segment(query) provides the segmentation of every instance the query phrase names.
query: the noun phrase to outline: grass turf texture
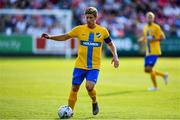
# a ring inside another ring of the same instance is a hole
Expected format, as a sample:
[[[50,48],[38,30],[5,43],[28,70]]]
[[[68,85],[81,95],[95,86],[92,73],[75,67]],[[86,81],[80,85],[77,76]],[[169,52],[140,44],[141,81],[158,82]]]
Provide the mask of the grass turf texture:
[[[162,78],[158,77],[157,79],[160,90],[155,92],[151,92],[147,91],[147,88],[152,85],[150,80],[150,76],[143,72],[143,58],[120,58],[120,68],[114,69],[110,63],[112,59],[103,59],[98,82],[96,87],[97,91],[99,104],[100,108],[100,112],[97,116],[93,116],[91,110],[91,101],[85,89],[84,82],[78,94],[78,100],[75,109],[75,113],[73,119],[135,119],[133,118],[142,119],[167,119],[180,118],[180,84],[179,80],[180,68],[180,58],[160,58],[157,63],[155,69],[162,71],[169,71],[169,85],[165,86]],[[73,70],[75,59],[70,60],[55,58],[1,58],[0,61],[0,119],[58,119],[57,111],[60,105],[67,105],[67,101],[71,87],[72,70]]]

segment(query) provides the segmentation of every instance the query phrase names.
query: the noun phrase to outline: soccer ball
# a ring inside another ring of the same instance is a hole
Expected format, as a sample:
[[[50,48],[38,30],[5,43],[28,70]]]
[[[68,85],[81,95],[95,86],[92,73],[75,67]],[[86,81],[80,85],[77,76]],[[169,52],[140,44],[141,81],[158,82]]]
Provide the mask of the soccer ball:
[[[62,106],[58,109],[58,114],[61,120],[62,119],[67,119],[71,117],[72,117],[73,113],[72,109],[68,106],[66,105]]]

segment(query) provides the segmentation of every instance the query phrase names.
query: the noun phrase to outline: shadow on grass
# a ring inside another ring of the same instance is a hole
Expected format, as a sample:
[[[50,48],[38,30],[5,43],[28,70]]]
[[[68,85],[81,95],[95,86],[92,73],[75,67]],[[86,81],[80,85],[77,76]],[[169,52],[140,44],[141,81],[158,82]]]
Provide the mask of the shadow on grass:
[[[89,117],[79,118],[74,118],[72,117],[68,119],[73,120],[79,120],[79,119],[83,120],[92,119],[96,119],[96,117],[90,116]],[[54,118],[54,120],[62,120],[59,118]],[[68,120],[66,119],[61,119],[64,120]],[[98,118],[97,117],[97,119],[98,119]]]
[[[137,93],[148,92],[145,90],[137,90],[139,91],[135,90],[137,91],[133,90],[135,91],[119,91],[115,92],[107,93],[98,94],[98,96],[110,96],[121,95],[128,94]]]

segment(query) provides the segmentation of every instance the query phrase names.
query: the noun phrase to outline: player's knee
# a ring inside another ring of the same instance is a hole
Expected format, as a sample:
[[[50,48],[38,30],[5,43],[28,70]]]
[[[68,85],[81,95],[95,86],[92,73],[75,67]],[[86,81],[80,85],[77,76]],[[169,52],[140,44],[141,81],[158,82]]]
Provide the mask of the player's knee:
[[[73,88],[72,91],[77,92],[78,92],[78,89],[77,88]]]
[[[144,69],[144,72],[146,73],[150,72],[146,69]]]
[[[88,92],[92,91],[93,90],[93,86],[86,85],[86,88]]]
[[[72,87],[72,91],[77,92],[78,92],[79,88],[79,86],[75,86],[77,87]]]
[[[153,70],[149,68],[145,68],[144,71],[147,73],[149,73]]]

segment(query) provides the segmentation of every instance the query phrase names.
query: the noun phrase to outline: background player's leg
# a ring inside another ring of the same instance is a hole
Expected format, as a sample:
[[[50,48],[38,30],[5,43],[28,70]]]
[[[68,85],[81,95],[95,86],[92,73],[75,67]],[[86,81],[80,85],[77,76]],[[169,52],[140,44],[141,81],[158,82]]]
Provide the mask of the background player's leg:
[[[162,77],[165,77],[165,73],[157,71],[155,71],[155,74]]]
[[[69,96],[68,103],[68,107],[69,105],[72,109],[73,111],[74,109],[74,107],[77,100],[77,94],[80,87],[80,85],[72,85],[72,88]]]
[[[155,74],[162,77],[164,80],[165,85],[169,84],[168,83],[168,73],[158,72],[160,71],[155,71]]]
[[[145,72],[150,74],[151,76],[151,80],[153,84],[154,88],[157,88],[156,75],[155,71],[153,71],[151,66],[146,66],[145,68]]]
[[[155,71],[152,70],[150,74],[151,74],[151,79],[154,87],[157,88],[156,75]]]

